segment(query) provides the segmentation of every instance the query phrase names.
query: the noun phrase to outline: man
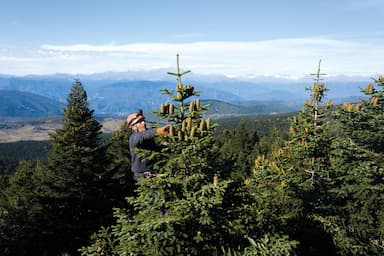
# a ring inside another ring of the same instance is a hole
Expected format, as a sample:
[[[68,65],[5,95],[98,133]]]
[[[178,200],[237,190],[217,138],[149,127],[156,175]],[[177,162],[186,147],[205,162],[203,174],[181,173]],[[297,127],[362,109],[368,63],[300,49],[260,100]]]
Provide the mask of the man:
[[[151,172],[151,167],[147,160],[140,158],[135,151],[136,148],[145,149],[151,149],[153,150],[156,146],[154,139],[157,135],[169,135],[170,124],[159,128],[152,128],[148,129],[146,126],[145,119],[141,109],[131,114],[127,117],[127,121],[128,125],[132,130],[133,132],[130,137],[129,142],[129,146],[131,154],[131,168],[134,175],[134,179],[137,180],[144,177],[146,178],[154,175],[152,171]]]

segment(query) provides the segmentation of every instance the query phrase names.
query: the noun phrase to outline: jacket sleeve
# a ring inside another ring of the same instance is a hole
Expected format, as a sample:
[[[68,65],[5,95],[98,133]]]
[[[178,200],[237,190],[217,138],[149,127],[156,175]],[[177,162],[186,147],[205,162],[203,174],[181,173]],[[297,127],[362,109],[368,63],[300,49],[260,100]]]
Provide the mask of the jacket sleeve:
[[[149,129],[145,131],[141,132],[133,133],[130,138],[129,143],[130,148],[132,149],[143,142],[143,141],[151,139],[155,137],[156,135],[156,130],[154,127],[153,129]]]

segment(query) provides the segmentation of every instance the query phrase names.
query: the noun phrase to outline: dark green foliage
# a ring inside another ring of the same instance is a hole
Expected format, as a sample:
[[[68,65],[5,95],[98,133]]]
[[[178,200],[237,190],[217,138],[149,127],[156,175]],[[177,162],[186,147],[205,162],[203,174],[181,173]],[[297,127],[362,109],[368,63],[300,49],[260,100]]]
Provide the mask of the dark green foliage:
[[[327,89],[321,81],[320,65],[313,85],[308,89],[311,93],[310,98],[305,104],[302,110],[298,114],[292,118],[289,137],[284,147],[272,154],[272,158],[276,165],[286,173],[286,183],[289,190],[293,193],[292,197],[296,198],[300,203],[298,210],[298,217],[291,220],[291,225],[289,228],[289,232],[293,238],[299,241],[298,252],[304,255],[332,255],[336,253],[331,237],[322,228],[319,218],[328,216],[327,206],[331,201],[327,192],[329,188],[331,180],[329,178],[331,172],[330,163],[330,151],[333,138],[329,130],[330,108],[333,106],[329,103],[323,103]]]
[[[125,255],[251,255],[267,255],[271,253],[278,255],[293,255],[298,243],[289,237],[287,231],[290,221],[297,216],[297,208],[301,204],[286,187],[280,172],[276,172],[273,165],[262,167],[259,163],[253,172],[248,157],[235,152],[244,150],[248,153],[252,152],[258,139],[257,134],[250,134],[242,123],[229,139],[217,143],[222,147],[238,161],[238,165],[232,169],[225,166],[226,162],[219,159],[220,151],[213,138],[214,125],[202,118],[202,111],[206,107],[200,107],[196,99],[188,102],[195,92],[192,86],[182,84],[180,78],[182,74],[178,69],[178,83],[175,91],[164,90],[174,101],[163,105],[157,113],[173,125],[172,132],[175,136],[159,138],[158,142],[162,145],[161,150],[141,151],[142,156],[155,161],[154,170],[158,173],[153,178],[139,180],[135,196],[129,197],[127,202],[135,208],[115,209],[116,224],[111,227],[112,232],[107,232],[103,229],[93,237],[93,244],[81,249],[82,255],[93,255],[97,248],[106,248],[102,253]],[[235,149],[229,148],[232,143]],[[233,180],[228,177],[237,178]]]
[[[252,240],[254,239],[248,238],[250,246],[246,248],[242,251],[237,251],[229,249],[227,250],[223,248],[223,253],[220,255],[227,256],[266,256],[273,255],[280,256],[295,255],[294,250],[298,243],[290,240],[289,237],[275,234],[266,234],[265,236],[256,241]]]
[[[51,141],[52,148],[49,152],[46,165],[21,164],[16,173],[9,179],[9,183],[0,199],[1,207],[0,225],[2,225],[1,249],[4,254],[28,255],[26,254],[40,255],[44,254],[55,255],[64,252],[75,253],[81,244],[85,243],[90,234],[95,231],[102,225],[109,225],[112,219],[112,207],[123,205],[126,187],[132,187],[126,174],[126,168],[130,161],[125,163],[117,158],[114,162],[111,155],[118,151],[119,143],[124,143],[124,135],[113,138],[107,156],[105,143],[101,140],[101,126],[93,117],[93,111],[89,110],[86,92],[79,81],[75,81],[67,100],[67,106],[64,111],[65,117],[62,129],[57,129],[55,133],[51,135]]]
[[[25,255],[39,253],[39,249],[44,245],[39,234],[44,231],[40,229],[39,216],[41,212],[42,206],[36,199],[36,182],[35,178],[36,174],[40,173],[42,166],[31,162],[22,161],[17,168],[16,172],[9,178],[9,182],[6,188],[1,192],[0,201],[0,255]]]
[[[225,198],[225,213],[223,217],[227,224],[225,225],[230,236],[226,237],[226,244],[225,248],[233,248],[229,250],[237,254],[234,255],[254,255],[249,252],[258,253],[257,255],[266,255],[273,252],[279,255],[294,255],[298,242],[291,238],[287,231],[292,220],[297,217],[300,207],[300,200],[293,198],[294,194],[287,187],[286,182],[286,178],[282,169],[278,168],[276,164],[266,159],[260,155],[255,162],[255,166],[248,178],[241,183],[236,182],[231,184],[228,189]],[[270,243],[271,244],[267,244],[268,238]]]
[[[108,147],[106,153],[106,157],[108,164],[103,175],[105,176],[103,179],[104,183],[100,184],[101,188],[104,190],[114,207],[121,207],[126,206],[126,202],[125,197],[134,194],[135,187],[135,183],[133,179],[133,174],[131,171],[131,163],[129,147],[129,137],[132,132],[125,121],[122,126],[112,134],[112,136],[109,141]]]
[[[106,188],[106,192],[112,194],[111,199],[114,199],[114,207],[124,208],[132,210],[133,206],[126,203],[125,197],[134,195],[134,191],[136,187],[131,170],[131,165],[129,147],[129,137],[132,131],[125,122],[119,129],[112,134],[107,151],[107,155],[109,164],[107,168],[107,174],[112,175],[110,184],[103,184]],[[80,251],[82,255],[118,255],[117,250],[118,241],[116,238],[116,234],[113,232],[111,227],[101,227],[98,232],[93,234],[91,237],[91,245],[87,247],[83,247]]]
[[[101,229],[96,233],[95,233],[91,236],[91,240],[92,244],[90,246],[82,248],[81,253],[81,255],[98,256],[102,255],[111,256],[115,256],[119,255],[117,251],[118,240],[115,239],[111,229],[110,227],[106,228],[105,227],[101,227]]]
[[[231,132],[225,129],[216,139],[216,144],[220,149],[220,156],[218,161],[225,162],[225,167],[228,171],[223,172],[223,175],[228,175],[228,173],[231,173],[231,177],[235,179],[239,178],[244,179],[249,176],[254,162],[256,149],[258,145],[259,141],[259,137],[256,131],[252,134],[246,129],[244,122],[240,122],[236,128]],[[232,171],[235,169],[237,171]]]
[[[128,139],[130,132],[127,127],[123,126],[113,134],[108,147],[101,137],[101,126],[93,117],[93,111],[88,109],[88,102],[86,93],[81,83],[77,80],[73,85],[67,101],[67,106],[62,129],[57,129],[55,133],[51,135],[51,146],[46,165],[35,165],[31,163],[21,164],[17,172],[7,182],[6,189],[0,198],[0,222],[2,233],[0,244],[2,255],[56,255],[67,252],[73,255],[77,254],[77,249],[88,240],[89,235],[103,225],[110,225],[112,218],[112,207],[126,207],[125,196],[133,193],[134,186],[130,174],[130,163],[128,147]]]
[[[251,133],[256,132],[260,138],[268,136],[271,134],[271,129],[274,127],[280,133],[287,132],[289,128],[292,117],[297,114],[296,112],[294,113],[285,114],[269,115],[255,115],[236,117],[219,119],[217,120],[218,126],[216,130],[215,134],[219,134],[225,130],[235,130],[239,123],[244,123],[247,130]]]
[[[339,137],[334,142],[332,150],[332,162],[334,173],[332,177],[334,185],[330,191],[333,198],[332,208],[335,216],[329,223],[329,230],[334,234],[337,245],[343,255],[380,255],[384,254],[383,245],[383,220],[384,200],[383,196],[384,188],[384,164],[383,137],[384,133],[383,120],[384,99],[383,94],[384,80],[381,76],[374,80],[376,85],[369,84],[363,92],[369,98],[354,105],[347,103],[336,112],[336,118],[340,123]]]
[[[290,136],[282,153],[279,157],[285,169],[290,172],[290,186],[293,186],[297,192],[297,197],[302,197],[308,208],[304,210],[312,214],[317,207],[314,203],[323,201],[321,193],[326,185],[330,169],[330,148],[332,140],[332,136],[329,131],[328,121],[330,117],[330,103],[324,104],[323,102],[327,89],[323,83],[320,83],[320,65],[316,79],[312,87],[310,87],[311,97],[305,104],[302,110],[297,115],[293,117],[290,129]]]
[[[344,108],[339,115],[339,120],[343,126],[343,130],[358,146],[377,153],[383,152],[384,148],[384,77],[380,76],[378,79],[374,79],[375,86],[371,83],[362,91],[368,99],[353,105],[348,103],[344,104]]]
[[[219,237],[222,230],[221,218],[223,214],[221,206],[225,190],[228,182],[215,181],[221,173],[215,173],[216,167],[215,159],[218,154],[218,150],[215,146],[209,122],[201,118],[201,111],[205,108],[196,100],[186,103],[187,99],[197,93],[192,86],[181,84],[180,75],[175,93],[164,91],[172,97],[176,103],[172,112],[170,105],[161,106],[159,113],[162,117],[172,121],[175,136],[160,139],[163,145],[161,151],[143,151],[143,155],[150,159],[162,159],[154,164],[154,169],[158,174],[150,179],[141,179],[138,184],[137,195],[128,199],[129,203],[134,206],[134,212],[121,209],[116,211],[117,223],[111,236],[118,240],[117,252],[120,254],[127,253],[142,255],[217,255],[223,243]],[[82,252],[85,253],[87,249],[83,248]]]
[[[44,206],[41,218],[44,218],[44,228],[48,245],[46,249],[53,253],[62,250],[74,251],[84,242],[91,232],[96,230],[101,225],[107,222],[111,217],[111,204],[107,194],[102,190],[108,180],[109,176],[105,174],[105,148],[100,140],[101,126],[93,117],[93,111],[89,109],[89,105],[86,93],[80,81],[75,81],[67,99],[67,106],[64,111],[65,117],[62,129],[57,129],[51,138],[52,149],[48,156],[48,165],[39,178],[39,186],[37,187],[38,199]]]
[[[30,160],[34,161],[39,160],[45,161],[47,157],[47,152],[50,148],[50,144],[49,141],[18,141],[20,142],[4,143],[0,143],[0,173],[8,174],[12,174],[15,170],[20,160]]]

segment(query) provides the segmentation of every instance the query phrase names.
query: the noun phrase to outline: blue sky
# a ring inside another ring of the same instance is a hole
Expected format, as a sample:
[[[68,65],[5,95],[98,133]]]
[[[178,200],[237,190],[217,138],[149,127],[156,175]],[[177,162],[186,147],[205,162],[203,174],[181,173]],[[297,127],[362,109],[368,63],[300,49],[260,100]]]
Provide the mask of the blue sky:
[[[180,54],[182,67],[189,69],[196,73],[251,77],[265,75],[289,77],[301,77],[316,70],[318,61],[322,58],[322,68],[328,75],[369,75],[382,73],[384,65],[384,34],[382,18],[384,0],[325,0],[319,1],[305,0],[195,0],[191,1],[157,0],[32,0],[0,0],[0,73],[17,75],[62,73],[85,74],[113,71],[164,69],[174,69],[176,53]]]

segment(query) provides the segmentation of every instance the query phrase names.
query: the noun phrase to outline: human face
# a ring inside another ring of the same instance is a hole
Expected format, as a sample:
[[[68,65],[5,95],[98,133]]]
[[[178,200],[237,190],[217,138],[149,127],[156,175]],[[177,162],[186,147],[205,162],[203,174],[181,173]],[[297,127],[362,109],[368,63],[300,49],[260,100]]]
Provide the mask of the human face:
[[[135,125],[137,132],[141,132],[146,130],[147,128],[146,129],[146,124],[144,120],[141,121]]]

